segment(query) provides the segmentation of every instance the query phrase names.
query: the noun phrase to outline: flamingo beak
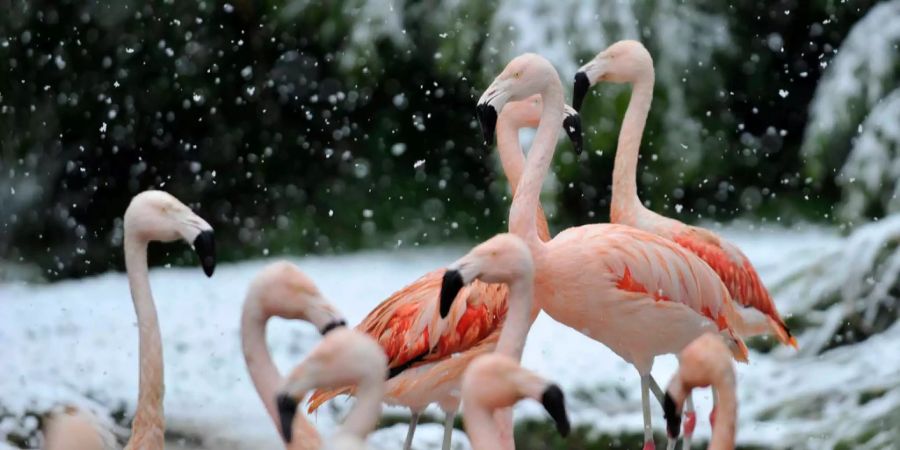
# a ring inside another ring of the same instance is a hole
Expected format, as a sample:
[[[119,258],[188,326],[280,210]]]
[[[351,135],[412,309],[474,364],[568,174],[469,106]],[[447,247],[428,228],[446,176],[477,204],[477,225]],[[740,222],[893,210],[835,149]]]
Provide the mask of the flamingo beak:
[[[510,98],[510,94],[509,90],[511,85],[509,80],[503,79],[498,77],[490,85],[479,99],[476,108],[476,115],[479,121],[485,141],[488,145],[493,143],[498,114]]]
[[[200,232],[194,240],[193,247],[199,258],[204,272],[208,277],[212,276],[214,272],[216,264],[216,253],[213,229],[209,229]]]
[[[581,155],[583,151],[583,134],[580,114],[572,109],[571,113],[567,111],[566,116],[563,122],[563,127],[573,145],[575,151],[577,155]]]
[[[486,104],[478,104],[476,107],[476,113],[481,129],[484,141],[485,144],[489,146],[493,143],[498,114],[496,109],[492,105],[484,103]]]
[[[282,393],[277,396],[276,402],[280,420],[282,435],[285,442],[290,443],[292,439],[292,426],[298,405],[297,401],[289,396],[288,394]]]
[[[681,425],[681,415],[678,409],[679,409],[670,393],[667,391],[664,398],[663,405],[664,414],[667,424],[667,432],[669,437],[675,438],[679,436]]]
[[[604,76],[607,70],[608,64],[608,58],[602,53],[580,68],[576,73],[574,78],[573,97],[573,106],[575,110],[580,112],[584,99],[590,87]]]
[[[566,411],[564,394],[560,388],[554,384],[550,384],[543,393],[541,401],[545,409],[555,421],[558,432],[562,437],[567,437],[570,432],[570,425]]]
[[[580,111],[584,99],[590,86],[590,84],[586,72],[580,71],[575,74],[574,80],[573,99],[573,106],[576,111]]]
[[[464,286],[464,281],[462,275],[458,270],[449,269],[444,273],[440,294],[440,314],[442,319],[447,317],[455,299],[459,292]]]
[[[346,320],[342,319],[337,319],[330,322],[323,327],[320,331],[321,335],[324,336],[331,331],[337,328],[344,327],[347,325]]]

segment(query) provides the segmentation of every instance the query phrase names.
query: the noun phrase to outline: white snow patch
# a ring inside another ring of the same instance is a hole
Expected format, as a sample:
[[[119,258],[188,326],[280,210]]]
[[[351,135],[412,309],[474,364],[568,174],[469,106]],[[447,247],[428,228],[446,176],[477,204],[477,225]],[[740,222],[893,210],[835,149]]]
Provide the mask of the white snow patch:
[[[0,405],[19,417],[25,410],[44,411],[61,402],[80,402],[86,395],[109,410],[123,404],[131,415],[137,394],[137,331],[126,279],[122,274],[108,274],[97,277],[48,285],[7,284],[0,287],[0,340],[8,350],[0,360]],[[267,260],[221,265],[213,279],[206,279],[197,268],[156,269],[151,272],[151,284],[159,311],[166,362],[166,416],[170,430],[202,437],[205,448],[276,448],[280,444],[246,373],[239,343],[239,316],[246,286]],[[738,366],[740,410],[739,443],[798,448],[830,448],[838,439],[859,434],[900,408],[900,357],[896,350],[900,335],[900,323],[861,343],[814,355],[781,347],[768,354],[751,353],[751,364]],[[556,381],[567,391],[573,421],[610,433],[641,430],[639,383],[636,371],[609,350],[542,314],[532,329],[522,363]],[[429,270],[450,263],[466,251],[462,248],[365,252],[347,256],[301,258],[294,260],[355,324],[385,297]],[[786,230],[730,226],[718,231],[744,249],[768,284],[787,288],[775,290],[782,313],[803,314],[807,305],[793,285],[798,267],[811,267],[846,242],[832,231],[814,228]],[[297,363],[320,338],[310,324],[276,320],[270,325],[269,340],[276,363],[284,370]],[[405,435],[405,424],[377,431],[370,441],[381,448],[397,448]],[[337,408],[325,407],[312,419],[326,434],[351,402],[338,399]],[[417,431],[417,448],[429,448],[440,439],[441,426],[428,423]],[[673,356],[659,358],[653,372],[659,382],[665,384],[677,365]],[[517,410],[517,417],[547,418],[539,405],[524,403]],[[699,417],[706,418],[711,408],[708,393],[701,391],[696,397]],[[654,405],[654,426],[661,431],[664,425],[661,409]],[[888,439],[889,428],[875,436],[868,447]],[[814,343],[814,334],[800,335],[801,348]],[[698,437],[709,436],[705,419],[698,425]],[[826,272],[819,277],[823,283],[834,282],[834,273]],[[873,394],[876,398],[863,402],[859,397]],[[466,449],[461,432],[455,438]]]

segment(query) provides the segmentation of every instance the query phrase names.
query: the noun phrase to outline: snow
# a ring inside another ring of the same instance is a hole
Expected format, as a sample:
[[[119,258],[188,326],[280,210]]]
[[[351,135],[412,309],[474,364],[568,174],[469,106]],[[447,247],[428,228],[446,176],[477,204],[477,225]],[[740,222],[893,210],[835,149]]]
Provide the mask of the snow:
[[[829,163],[835,160],[833,154],[837,151],[841,161],[850,139],[866,118],[876,114],[879,103],[893,91],[900,88],[900,62],[898,48],[900,44],[900,0],[891,0],[876,5],[860,20],[855,24],[829,64],[818,86],[810,108],[810,118],[805,132],[802,150],[813,173],[823,178],[833,175]],[[900,124],[894,119],[889,128],[897,130]]]
[[[13,416],[0,419],[0,436],[26,427],[18,420],[28,411],[41,413],[62,402],[75,403],[104,414],[124,407],[131,415],[137,392],[137,332],[126,280],[122,274],[112,273],[92,278],[44,285],[0,284],[0,342],[6,350],[0,361],[0,416]],[[251,386],[241,355],[238,328],[243,295],[251,278],[269,259],[220,266],[212,279],[205,278],[198,268],[157,268],[151,271],[151,283],[159,311],[166,362],[166,413],[168,429],[178,435],[200,437],[204,448],[278,448],[278,438]],[[805,350],[817,341],[814,330],[800,335],[801,353],[782,347],[766,354],[751,352],[751,364],[738,366],[740,412],[739,443],[796,448],[831,448],[836,442],[869,432],[875,437],[853,448],[883,448],[898,437],[886,421],[900,411],[900,356],[895,349],[900,337],[900,323],[866,340],[820,353]],[[559,382],[567,393],[573,421],[609,433],[641,430],[639,383],[635,370],[605,348],[542,314],[533,326],[522,363]],[[717,230],[744,249],[775,293],[782,311],[800,315],[815,304],[804,293],[816,295],[814,279],[824,286],[847,285],[853,274],[838,278],[839,269],[827,270],[822,261],[849,257],[848,250],[862,244],[862,237],[841,238],[832,230],[810,227],[757,229],[741,223]],[[364,252],[350,255],[293,259],[355,324],[386,296],[429,270],[449,263],[465,252],[465,248],[436,248],[428,249]],[[312,325],[274,319],[268,337],[276,363],[285,371],[319,340]],[[380,448],[398,448],[407,428],[403,423],[376,432],[370,442]],[[339,399],[336,408],[325,408],[313,418],[321,430],[329,430],[351,402]],[[440,425],[424,423],[417,432],[416,448],[436,448],[440,438]],[[661,384],[667,382],[677,363],[672,356],[659,358],[653,372]],[[545,416],[539,405],[523,403],[517,410],[517,418]],[[707,391],[696,395],[699,417],[706,418],[711,406]],[[893,235],[873,229],[867,232],[872,247]],[[654,404],[655,429],[663,430],[662,411]],[[705,419],[699,421],[697,436],[709,436]],[[463,433],[456,432],[455,440],[466,449]],[[390,408],[389,414],[406,414],[402,409]],[[883,225],[891,230],[900,228],[896,222]],[[852,266],[866,262],[846,260]]]
[[[865,212],[873,203],[890,213],[900,212],[900,183],[896,183],[900,176],[900,120],[900,87],[875,105],[864,122],[860,125],[861,131],[846,162],[837,179],[845,192],[841,212],[844,217],[855,218],[864,216]]]

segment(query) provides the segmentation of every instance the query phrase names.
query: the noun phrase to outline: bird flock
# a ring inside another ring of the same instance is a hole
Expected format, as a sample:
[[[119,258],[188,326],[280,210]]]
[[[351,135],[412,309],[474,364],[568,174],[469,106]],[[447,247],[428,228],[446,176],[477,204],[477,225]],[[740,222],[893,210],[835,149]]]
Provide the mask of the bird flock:
[[[785,345],[798,346],[751,263],[738,248],[712,232],[662,216],[645,207],[637,195],[636,173],[640,144],[652,99],[654,73],[652,56],[640,42],[620,40],[582,66],[574,77],[573,109],[565,103],[563,84],[555,68],[539,54],[524,54],[514,58],[484,91],[475,109],[486,142],[491,145],[496,135],[498,152],[513,192],[508,231],[483,242],[447,267],[429,272],[383,301],[353,328],[297,266],[278,261],[263,268],[248,288],[241,318],[242,349],[248,372],[273,425],[288,449],[363,449],[380,416],[383,403],[410,408],[411,418],[403,449],[410,450],[419,416],[428,405],[437,404],[446,415],[443,450],[450,448],[454,420],[461,407],[466,431],[474,450],[514,449],[512,405],[527,397],[542,404],[563,437],[571,431],[562,387],[519,365],[530,327],[539,312],[607,346],[635,368],[640,377],[645,450],[655,449],[650,404],[652,394],[664,409],[668,450],[682,437],[682,448],[689,449],[696,421],[690,394],[693,388],[712,386],[714,403],[711,449],[733,449],[736,430],[736,382],[732,359],[746,361],[749,353],[742,338],[769,333]],[[139,394],[126,449],[164,449],[165,433],[162,341],[148,277],[147,243],[183,240],[194,247],[206,276],[213,276],[216,258],[212,227],[172,195],[160,191],[146,191],[135,196],[124,214],[124,250],[127,273],[139,331]],[[602,82],[631,84],[632,93],[618,138],[609,223],[571,227],[551,237],[538,197],[549,168],[562,129],[580,153],[582,146],[580,109],[590,87]],[[310,322],[322,333],[321,342],[285,377],[275,365],[266,344],[266,323],[273,316]],[[107,449],[116,444],[84,411],[65,406],[56,410],[44,430],[43,444],[46,449]],[[355,404],[333,435],[321,436],[306,415],[340,394],[355,396]],[[679,368],[664,391],[650,374],[656,355],[678,354]],[[522,127],[538,128],[526,160],[517,134]]]

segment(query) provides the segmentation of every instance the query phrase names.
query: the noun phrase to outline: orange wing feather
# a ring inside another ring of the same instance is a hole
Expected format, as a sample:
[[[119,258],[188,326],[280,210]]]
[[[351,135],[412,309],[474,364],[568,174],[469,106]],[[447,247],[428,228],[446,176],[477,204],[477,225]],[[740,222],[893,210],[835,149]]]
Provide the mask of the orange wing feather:
[[[505,285],[488,284],[476,280],[458,294],[467,298],[460,309],[454,308],[447,320],[452,325],[442,330],[433,325],[439,323],[437,305],[444,269],[439,269],[425,275],[403,289],[393,294],[372,311],[355,329],[368,334],[377,340],[386,353],[390,370],[407,365],[411,367],[440,360],[478,345],[501,326],[506,313],[508,290]],[[310,413],[326,401],[339,395],[352,393],[352,387],[315,391],[309,401]],[[434,344],[434,333],[440,333]]]
[[[744,306],[753,308],[763,313],[776,325],[775,330],[777,336],[781,342],[797,347],[796,340],[792,337],[788,328],[778,313],[773,300],[750,261],[738,248],[723,241],[711,232],[697,227],[685,226],[682,231],[672,236],[672,240],[701,258],[718,274],[734,300]]]

